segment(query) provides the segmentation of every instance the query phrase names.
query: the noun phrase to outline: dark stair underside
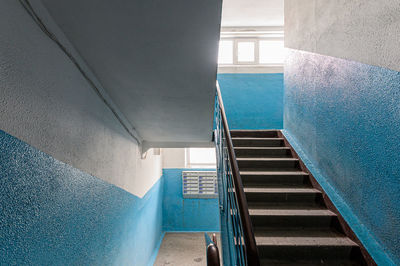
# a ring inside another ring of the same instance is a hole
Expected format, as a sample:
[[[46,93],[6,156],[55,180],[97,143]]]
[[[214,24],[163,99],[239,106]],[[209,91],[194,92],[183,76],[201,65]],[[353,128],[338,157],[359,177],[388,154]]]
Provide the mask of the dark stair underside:
[[[336,214],[328,209],[325,205],[321,191],[312,187],[309,175],[301,170],[298,159],[293,158],[290,148],[285,146],[284,138],[278,138],[278,131],[274,130],[262,131],[231,131],[232,138],[243,184],[249,207],[249,211],[254,229],[256,241],[262,265],[366,265],[360,251],[360,247],[344,234]]]

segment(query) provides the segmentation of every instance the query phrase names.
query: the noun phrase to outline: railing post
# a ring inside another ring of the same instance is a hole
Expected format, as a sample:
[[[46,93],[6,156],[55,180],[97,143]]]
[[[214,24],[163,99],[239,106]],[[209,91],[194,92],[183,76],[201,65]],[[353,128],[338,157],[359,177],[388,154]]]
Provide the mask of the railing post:
[[[215,234],[213,234],[213,239],[211,240],[207,233],[205,233],[206,249],[206,254],[207,266],[220,266],[220,264],[219,251],[217,246]]]

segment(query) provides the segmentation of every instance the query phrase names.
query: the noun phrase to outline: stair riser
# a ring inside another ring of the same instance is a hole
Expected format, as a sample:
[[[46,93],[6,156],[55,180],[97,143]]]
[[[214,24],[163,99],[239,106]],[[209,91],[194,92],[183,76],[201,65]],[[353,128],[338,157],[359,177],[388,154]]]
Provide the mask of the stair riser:
[[[336,224],[337,217],[333,216],[315,216],[317,215],[309,216],[289,216],[281,215],[283,216],[273,215],[272,216],[266,215],[251,215],[251,220],[254,227],[280,227],[278,228],[287,227],[303,227],[308,228],[312,227],[323,228],[328,228]]]
[[[292,171],[294,171],[299,169],[299,165],[298,161],[290,160],[284,161],[286,160],[278,161],[264,161],[248,160],[244,161],[238,160],[238,164],[240,171],[267,171],[271,169],[281,169],[285,170],[289,169]]]
[[[280,147],[284,146],[284,144],[283,140],[277,139],[271,139],[267,140],[261,139],[259,140],[255,139],[251,140],[241,139],[234,139],[233,142],[234,147]]]
[[[309,205],[321,205],[322,201],[322,195],[319,193],[257,193],[251,192],[253,193],[245,193],[248,202],[262,202],[268,204],[281,204],[286,203],[291,204],[289,203],[297,204],[299,207],[305,203]]]
[[[292,157],[290,151],[291,150],[285,149],[235,149],[236,157],[239,158],[263,158],[261,157],[268,158],[288,158]]]
[[[245,175],[241,175],[242,180],[243,184],[245,187],[254,185],[268,187],[269,185],[274,186],[280,186],[278,185],[285,186],[308,185],[310,185],[309,177],[300,175],[290,176],[291,175],[286,176],[280,175],[282,176],[276,175],[278,176],[259,176]]]
[[[305,260],[297,261],[299,260],[281,259],[264,259],[260,260],[261,266],[271,266],[275,265],[284,266],[291,266],[295,265],[308,266],[315,266],[319,265],[324,266],[352,266],[365,265],[360,263],[357,259],[355,260],[350,260],[346,258],[342,259],[336,259],[334,258],[326,260],[321,261],[320,259],[316,258],[315,259]]]
[[[238,137],[257,138],[271,138],[278,137],[278,132],[276,131],[231,131],[231,137]]]
[[[343,259],[351,257],[352,253],[356,252],[357,247],[347,246],[317,246],[319,245],[311,246],[274,246],[257,246],[259,252],[260,258],[265,259],[289,259],[298,260],[323,259]]]

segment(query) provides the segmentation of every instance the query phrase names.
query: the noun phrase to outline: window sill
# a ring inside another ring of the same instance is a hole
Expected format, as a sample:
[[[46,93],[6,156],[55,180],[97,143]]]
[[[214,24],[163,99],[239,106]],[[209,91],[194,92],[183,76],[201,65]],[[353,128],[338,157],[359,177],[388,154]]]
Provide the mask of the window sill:
[[[283,64],[278,64],[274,65],[270,64],[272,65],[219,65],[218,68],[218,73],[283,73],[284,69]]]

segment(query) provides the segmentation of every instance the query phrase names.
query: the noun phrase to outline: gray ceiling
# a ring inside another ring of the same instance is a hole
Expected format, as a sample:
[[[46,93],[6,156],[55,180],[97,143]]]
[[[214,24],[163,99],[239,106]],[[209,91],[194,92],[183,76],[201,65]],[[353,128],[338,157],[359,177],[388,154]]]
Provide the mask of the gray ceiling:
[[[51,15],[95,74],[118,107],[145,141],[153,143],[168,143],[200,143],[210,142],[211,138],[217,63],[217,53],[221,7],[221,0],[67,0],[42,0]]]

